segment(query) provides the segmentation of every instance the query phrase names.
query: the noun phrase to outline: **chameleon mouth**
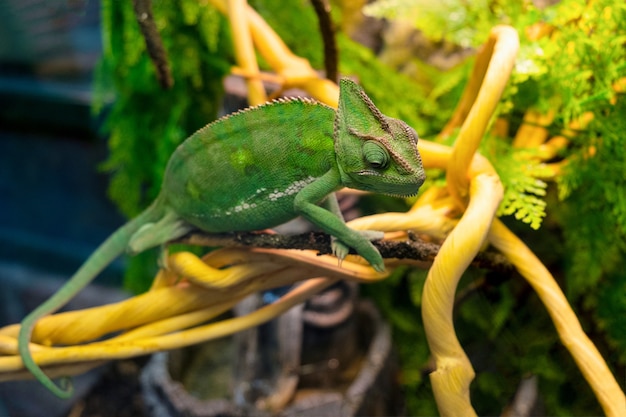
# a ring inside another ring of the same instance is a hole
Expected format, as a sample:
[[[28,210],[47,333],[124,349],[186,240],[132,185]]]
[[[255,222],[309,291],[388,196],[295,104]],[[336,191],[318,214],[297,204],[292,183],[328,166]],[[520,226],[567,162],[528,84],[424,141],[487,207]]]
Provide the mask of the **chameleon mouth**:
[[[418,194],[420,188],[424,181],[423,176],[417,175],[404,175],[400,176],[396,175],[391,176],[374,170],[364,169],[350,176],[351,180],[348,186],[366,191],[370,191],[374,193],[386,195],[393,197],[406,198],[414,196]]]
[[[419,186],[417,191],[404,193],[405,192],[379,192],[378,194],[386,195],[386,196],[398,198],[408,198],[417,196],[419,192]]]
[[[408,198],[416,196],[419,193],[417,192],[408,194],[388,193],[383,193],[383,194],[391,197],[402,198]]]
[[[381,189],[380,183],[375,185],[371,184],[363,184],[362,189],[376,193],[385,195],[393,197],[404,198],[412,197],[418,194],[422,182],[406,182],[402,183],[394,182],[388,182],[384,184],[386,189],[382,190]]]

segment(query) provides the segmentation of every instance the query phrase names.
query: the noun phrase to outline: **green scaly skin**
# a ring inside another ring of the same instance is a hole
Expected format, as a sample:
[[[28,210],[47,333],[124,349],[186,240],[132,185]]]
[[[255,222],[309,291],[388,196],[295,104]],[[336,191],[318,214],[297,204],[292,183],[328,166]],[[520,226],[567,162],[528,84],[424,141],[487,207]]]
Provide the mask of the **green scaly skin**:
[[[42,316],[52,313],[65,304],[105,267],[124,251],[136,253],[180,237],[195,228],[208,232],[251,231],[274,227],[300,215],[333,237],[333,252],[341,261],[352,247],[378,271],[385,270],[382,258],[369,239],[380,238],[381,234],[355,231],[347,227],[338,209],[333,192],[345,187],[399,196],[415,195],[426,178],[417,148],[417,133],[402,121],[384,116],[375,106],[358,85],[348,79],[341,79],[338,111],[308,99],[284,99],[238,112],[207,125],[182,143],[170,158],[159,197],[146,211],[122,227],[103,243],[61,289],[23,320],[18,339],[20,355],[26,368],[44,385],[59,397],[68,398],[72,392],[71,388],[64,389],[56,385],[33,360],[28,346],[35,324]]]

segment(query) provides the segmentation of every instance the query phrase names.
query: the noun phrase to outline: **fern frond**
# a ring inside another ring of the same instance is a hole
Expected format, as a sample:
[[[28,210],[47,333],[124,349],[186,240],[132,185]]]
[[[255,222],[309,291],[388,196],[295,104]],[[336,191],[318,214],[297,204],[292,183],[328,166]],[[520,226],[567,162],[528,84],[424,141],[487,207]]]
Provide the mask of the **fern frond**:
[[[479,151],[490,160],[499,175],[504,187],[503,199],[497,211],[497,216],[507,216],[512,215],[535,230],[539,228],[546,214],[546,203],[544,199],[546,193],[547,183],[541,179],[550,175],[550,170],[536,158],[532,158],[534,150],[513,148],[510,144],[503,140],[492,136],[487,136],[483,140]]]

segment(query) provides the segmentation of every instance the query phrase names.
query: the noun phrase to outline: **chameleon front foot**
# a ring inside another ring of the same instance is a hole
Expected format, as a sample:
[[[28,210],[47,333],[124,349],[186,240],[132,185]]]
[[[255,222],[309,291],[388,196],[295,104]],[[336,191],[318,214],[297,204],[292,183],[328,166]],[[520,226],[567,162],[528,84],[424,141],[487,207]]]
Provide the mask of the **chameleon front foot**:
[[[376,271],[383,272],[385,269],[384,263],[378,251],[370,242],[371,241],[380,240],[384,238],[384,232],[368,230],[356,231],[356,233],[366,240],[362,245],[362,249],[355,248],[359,254],[367,260]],[[331,247],[333,255],[337,257],[340,265],[349,253],[350,249],[350,246],[334,236],[331,236]]]

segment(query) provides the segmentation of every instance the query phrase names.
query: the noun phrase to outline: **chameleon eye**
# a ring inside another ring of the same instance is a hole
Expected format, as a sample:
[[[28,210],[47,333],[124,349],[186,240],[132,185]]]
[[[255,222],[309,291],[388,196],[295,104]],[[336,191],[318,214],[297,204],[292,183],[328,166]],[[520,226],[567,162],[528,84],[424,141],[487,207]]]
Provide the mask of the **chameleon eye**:
[[[378,169],[383,169],[387,167],[389,163],[390,158],[388,153],[385,148],[378,143],[370,140],[371,141],[366,141],[363,145],[363,154],[365,161],[369,164],[371,168]]]

